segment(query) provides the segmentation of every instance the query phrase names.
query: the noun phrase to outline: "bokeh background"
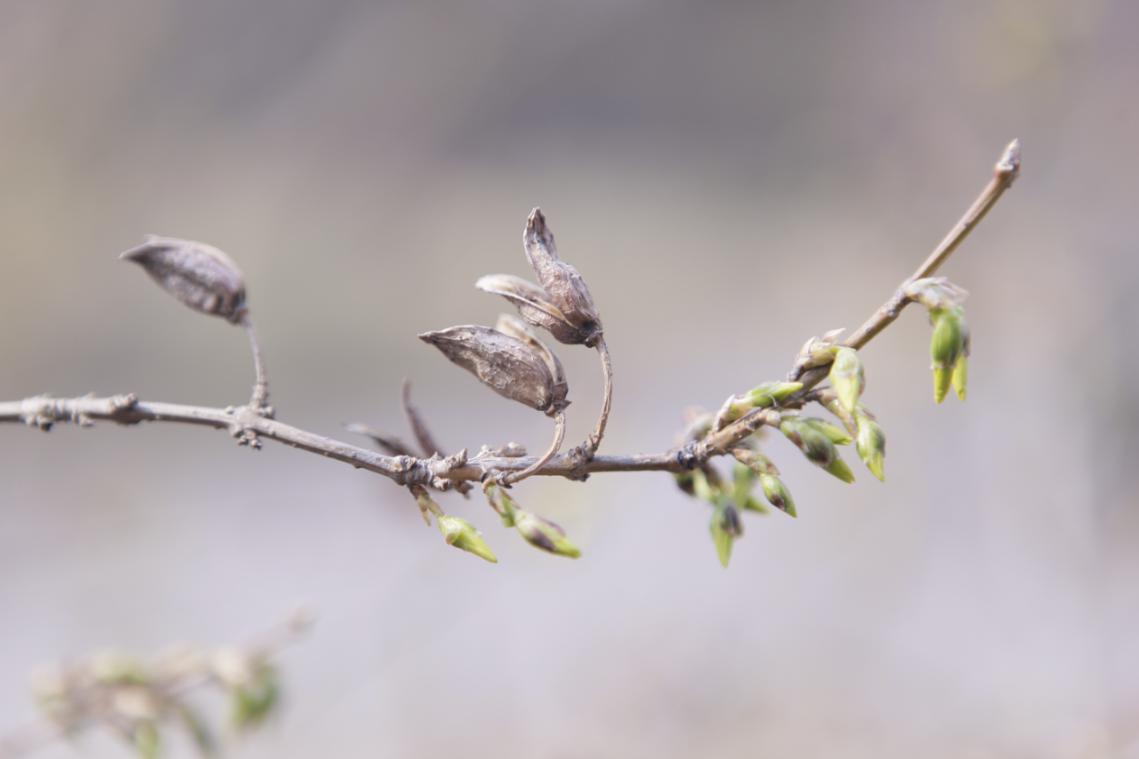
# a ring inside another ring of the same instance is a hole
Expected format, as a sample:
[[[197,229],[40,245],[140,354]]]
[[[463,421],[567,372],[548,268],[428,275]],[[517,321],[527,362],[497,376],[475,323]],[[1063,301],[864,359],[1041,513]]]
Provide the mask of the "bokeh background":
[[[597,2],[371,3],[360,0],[155,0],[93,3],[0,1],[0,397],[133,391],[148,399],[223,405],[246,399],[252,373],[241,332],[181,308],[115,255],[151,232],[210,241],[234,255],[246,272],[281,418],[330,435],[356,419],[404,433],[397,392],[405,376],[445,445],[547,441],[548,421],[487,392],[414,337],[425,329],[493,320],[504,304],[470,286],[484,272],[527,273],[519,236],[529,208],[543,205],[564,255],[583,271],[603,313],[618,374],[607,452],[661,451],[672,444],[686,406],[716,407],[726,395],[783,375],[805,337],[863,321],[940,238],[980,188],[1009,138],[1024,140],[1023,177],[945,271],[968,289],[974,344],[969,402],[932,403],[925,319],[914,309],[866,350],[869,402],[891,437],[885,486],[860,469],[852,488],[812,468],[782,439],[768,445],[799,502],[801,518],[749,517],[729,572],[720,569],[707,534],[708,512],[661,475],[597,475],[587,484],[535,480],[517,488],[523,504],[561,522],[585,550],[577,563],[543,556],[500,527],[485,505],[451,496],[444,506],[479,523],[502,559],[496,567],[444,546],[404,492],[378,478],[274,444],[257,453],[235,447],[223,433],[165,426],[0,432],[0,729],[35,716],[26,681],[36,666],[107,647],[150,652],[178,639],[217,644],[253,636],[305,600],[320,616],[312,635],[283,658],[289,698],[278,721],[230,750],[238,757],[1139,756],[1139,523],[1135,453],[1139,268],[1134,253],[1139,5],[1124,0],[939,2]],[[571,439],[589,431],[601,382],[590,351],[561,348],[571,379]],[[79,743],[86,756],[124,756],[114,739],[90,735]]]

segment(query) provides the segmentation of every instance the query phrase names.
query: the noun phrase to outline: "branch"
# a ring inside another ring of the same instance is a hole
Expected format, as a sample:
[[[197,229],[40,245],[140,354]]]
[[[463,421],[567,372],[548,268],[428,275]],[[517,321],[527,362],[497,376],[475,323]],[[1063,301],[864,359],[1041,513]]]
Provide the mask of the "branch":
[[[157,238],[128,254],[178,299],[195,309],[244,324],[249,334],[258,375],[250,405],[215,408],[138,400],[134,395],[64,399],[44,396],[0,403],[0,422],[19,422],[48,431],[55,423],[70,422],[88,427],[96,419],[130,426],[143,422],[180,423],[224,429],[244,444],[266,438],[388,477],[401,486],[447,490],[490,478],[504,484],[531,474],[582,480],[592,473],[654,471],[681,473],[703,467],[710,458],[727,454],[764,425],[779,426],[787,414],[821,398],[813,388],[826,377],[835,351],[842,347],[860,349],[890,325],[914,298],[911,286],[938,271],[1019,175],[1020,142],[1013,140],[997,162],[994,175],[971,206],[915,272],[843,343],[833,335],[810,341],[788,376],[802,386],[768,407],[750,409],[731,422],[695,424],[690,439],[678,447],[654,454],[594,456],[609,416],[612,372],[598,314],[578,271],[560,259],[542,213],[536,208],[528,220],[523,243],[541,286],[507,274],[484,277],[477,286],[511,300],[528,324],[545,328],[561,342],[597,348],[606,378],[603,405],[595,430],[584,445],[556,456],[561,433],[545,456],[537,458],[484,449],[471,458],[465,449],[447,457],[432,449],[429,457],[381,454],[274,420],[268,408],[264,364],[248,317],[240,273],[220,251],[195,243]],[[421,336],[500,393],[555,416],[565,407],[566,385],[560,362],[523,323],[506,316],[507,333],[480,327],[463,327]],[[435,447],[413,408],[410,413],[420,446]],[[208,289],[223,279],[228,288],[217,292]],[[189,269],[180,257],[192,254]],[[210,274],[194,280],[200,269]]]
[[[106,725],[128,740],[137,740],[140,726],[145,723],[155,728],[161,719],[178,716],[191,731],[200,748],[211,739],[211,732],[183,702],[187,694],[210,685],[221,685],[237,693],[248,687],[249,669],[263,667],[296,642],[312,623],[311,614],[299,608],[285,620],[239,647],[223,648],[211,653],[190,649],[178,650],[148,667],[138,660],[120,655],[102,655],[49,676],[46,691],[39,694],[49,715],[0,734],[0,759],[17,759],[61,740],[71,739],[79,732],[98,724]]]

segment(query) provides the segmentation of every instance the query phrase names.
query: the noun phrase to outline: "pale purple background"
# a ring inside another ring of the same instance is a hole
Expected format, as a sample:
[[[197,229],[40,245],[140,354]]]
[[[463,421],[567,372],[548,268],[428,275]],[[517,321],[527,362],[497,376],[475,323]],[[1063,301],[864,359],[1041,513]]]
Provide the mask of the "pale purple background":
[[[321,616],[312,636],[283,659],[290,700],[274,726],[232,748],[233,757],[786,757],[1139,757],[1139,521],[1133,448],[1139,429],[1135,231],[1139,5],[1126,2],[751,3],[531,2],[441,3],[3,0],[0,19],[0,397],[133,391],[150,399],[226,405],[246,399],[252,373],[240,332],[180,308],[116,255],[150,232],[203,239],[226,249],[245,269],[282,419],[332,435],[353,419],[403,431],[397,389],[407,375],[445,445],[546,441],[547,421],[488,393],[414,338],[421,330],[493,320],[503,305],[470,286],[484,272],[526,273],[519,235],[530,206],[542,204],[566,256],[585,274],[604,316],[618,378],[606,452],[666,449],[688,405],[716,406],[728,394],[782,375],[805,337],[862,320],[933,245],[976,193],[1007,140],[1024,141],[1024,177],[945,272],[967,288],[974,344],[970,401],[932,404],[925,322],[915,309],[866,351],[869,402],[891,436],[885,486],[859,468],[853,488],[812,469],[781,439],[769,445],[799,503],[801,518],[749,518],[730,571],[720,569],[707,534],[708,513],[661,475],[599,475],[586,484],[537,480],[517,488],[524,505],[562,522],[586,552],[578,563],[542,556],[500,527],[485,505],[448,496],[444,505],[481,525],[502,559],[496,567],[445,547],[404,493],[384,480],[279,446],[240,451],[222,433],[172,427],[0,432],[0,729],[33,717],[26,678],[40,664],[110,646],[150,652],[180,638],[210,643],[242,640],[307,600]],[[599,401],[599,372],[589,351],[561,349],[571,378],[571,438],[586,434]],[[112,739],[91,736],[86,756],[126,756]]]

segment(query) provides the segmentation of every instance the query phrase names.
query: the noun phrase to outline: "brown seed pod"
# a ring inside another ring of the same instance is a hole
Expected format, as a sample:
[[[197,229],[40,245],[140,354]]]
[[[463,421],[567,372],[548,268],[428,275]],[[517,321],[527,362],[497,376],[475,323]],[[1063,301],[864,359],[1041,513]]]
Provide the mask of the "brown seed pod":
[[[568,405],[565,384],[556,382],[545,357],[525,342],[488,327],[475,325],[463,325],[419,335],[420,339],[432,344],[454,363],[466,369],[494,391],[505,397],[544,412],[553,418]]]
[[[504,297],[517,307],[521,316],[530,324],[548,330],[560,343],[575,344],[583,342],[580,329],[559,308],[549,301],[549,296],[541,287],[517,276],[504,274],[482,276],[475,285],[478,289]]]
[[[524,321],[509,314],[500,314],[495,326],[498,331],[522,341],[531,347],[543,357],[554,379],[555,387],[561,386],[566,389],[561,391],[563,398],[568,391],[568,386],[563,365],[558,358],[550,349]]]
[[[241,272],[230,258],[216,247],[197,242],[149,235],[146,242],[121,254],[119,258],[137,263],[166,291],[185,305],[197,311],[222,317],[235,324],[240,323],[246,312],[244,282]]]
[[[555,333],[555,337],[562,342],[574,344],[580,343],[593,347],[603,335],[601,320],[584,280],[575,267],[561,260],[558,256],[553,234],[546,225],[545,217],[539,208],[534,208],[529,216],[523,238],[526,255],[549,302],[560,311],[574,328],[574,333],[567,339]]]

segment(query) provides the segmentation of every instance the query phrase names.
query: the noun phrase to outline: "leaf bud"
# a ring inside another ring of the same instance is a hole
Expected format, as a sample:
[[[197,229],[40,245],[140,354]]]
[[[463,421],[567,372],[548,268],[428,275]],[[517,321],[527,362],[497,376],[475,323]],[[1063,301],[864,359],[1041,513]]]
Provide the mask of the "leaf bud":
[[[855,416],[857,427],[856,448],[860,457],[867,467],[880,481],[884,481],[884,460],[886,439],[884,432],[879,424],[866,411],[858,411]]]
[[[448,544],[478,556],[491,563],[497,563],[497,558],[477,529],[471,523],[464,519],[450,515],[444,514],[438,516],[436,522],[441,533]]]
[[[782,480],[775,474],[764,473],[758,477],[765,496],[771,505],[793,517],[797,516],[794,500]]]
[[[547,552],[576,559],[581,555],[581,551],[567,538],[564,529],[555,523],[537,515],[517,508],[513,515],[514,524],[519,533],[532,545]]]
[[[849,413],[853,413],[857,406],[865,386],[864,369],[857,351],[848,347],[840,347],[836,352],[829,373],[830,382],[834,389],[839,403]]]

